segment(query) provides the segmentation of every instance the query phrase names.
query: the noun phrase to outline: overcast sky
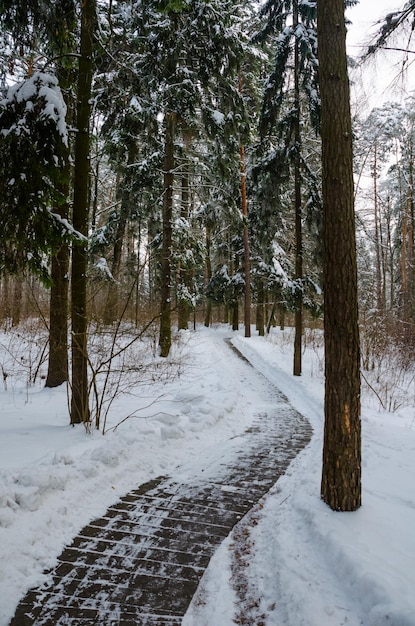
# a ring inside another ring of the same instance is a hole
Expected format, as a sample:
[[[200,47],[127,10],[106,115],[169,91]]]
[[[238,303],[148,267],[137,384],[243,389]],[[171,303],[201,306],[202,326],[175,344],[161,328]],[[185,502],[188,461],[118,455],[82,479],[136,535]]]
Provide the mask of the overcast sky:
[[[415,55],[410,55],[404,78],[401,73],[403,57],[402,53],[383,51],[357,72],[351,72],[352,86],[352,98],[358,108],[370,109],[375,106],[379,106],[386,101],[399,101],[404,99],[407,91],[415,87],[415,59]],[[401,9],[407,0],[360,0],[359,4],[349,9],[346,14],[352,23],[348,29],[347,42],[349,55],[358,57],[364,50],[364,44],[370,41],[377,29],[375,23],[389,13]]]
[[[374,30],[373,24],[391,11],[398,10],[405,4],[405,0],[360,0],[359,4],[347,10],[347,14],[352,23],[349,29],[348,38],[349,47],[361,44],[369,39]]]

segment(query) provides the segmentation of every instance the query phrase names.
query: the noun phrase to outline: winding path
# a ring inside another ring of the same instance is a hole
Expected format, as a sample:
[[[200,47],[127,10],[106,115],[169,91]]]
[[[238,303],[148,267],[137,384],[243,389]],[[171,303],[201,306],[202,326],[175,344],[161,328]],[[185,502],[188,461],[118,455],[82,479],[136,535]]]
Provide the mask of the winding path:
[[[194,464],[182,467],[174,479],[161,477],[132,491],[108,509],[105,515],[87,525],[63,552],[43,587],[30,590],[19,604],[10,626],[145,626],[175,626],[180,624],[213,553],[235,525],[267,492],[284,472],[294,457],[310,441],[312,430],[306,419],[293,409],[286,398],[246,362],[239,362],[245,371],[247,383],[268,399],[273,409],[257,414],[251,427],[242,434],[218,445],[208,451],[205,458],[200,459],[196,472]]]

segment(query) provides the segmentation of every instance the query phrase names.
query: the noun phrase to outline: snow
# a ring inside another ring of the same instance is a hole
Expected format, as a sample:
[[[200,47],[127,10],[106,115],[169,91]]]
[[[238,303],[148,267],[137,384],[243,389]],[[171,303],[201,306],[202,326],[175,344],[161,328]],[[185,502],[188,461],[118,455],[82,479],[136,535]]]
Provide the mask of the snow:
[[[114,399],[108,414],[105,436],[96,431],[88,435],[82,426],[68,426],[66,388],[44,389],[41,381],[29,383],[42,346],[40,341],[33,346],[19,336],[22,359],[15,359],[16,349],[8,334],[0,335],[0,362],[4,383],[0,398],[0,626],[6,626],[25,591],[44,580],[43,569],[53,566],[62,549],[85,524],[102,513],[122,495],[143,482],[160,475],[179,476],[181,465],[194,463],[218,441],[227,440],[249,427],[261,398],[239,379],[239,370],[224,339],[230,337],[237,348],[288,397],[294,407],[309,419],[314,431],[312,442],[295,460],[267,496],[243,519],[214,555],[182,624],[186,626],[230,626],[236,623],[297,626],[358,626],[415,626],[415,489],[413,480],[415,465],[415,420],[412,405],[393,413],[378,409],[366,391],[362,399],[363,461],[363,506],[355,513],[333,513],[319,498],[323,425],[323,361],[321,341],[306,339],[302,377],[292,377],[292,330],[274,330],[268,338],[232,333],[227,326],[178,333],[168,364],[142,343],[136,358],[154,366],[147,378],[135,368],[136,387]],[[247,596],[240,599],[236,577],[243,577]],[[239,611],[244,611],[246,622],[236,622]],[[237,551],[243,536],[247,550]]]
[[[39,117],[53,120],[62,139],[64,145],[68,146],[68,133],[65,119],[67,111],[67,108],[60,89],[57,78],[51,74],[39,72],[35,72],[32,76],[9,87],[5,98],[0,101],[0,108],[5,108],[14,101],[18,103],[26,102],[26,112],[33,111],[34,105],[31,99],[39,100],[43,101],[43,107]],[[9,129],[5,128],[1,129],[2,136],[6,136],[11,132],[18,134],[22,132],[29,133],[29,129],[26,127],[24,118],[12,125]]]
[[[223,113],[217,110],[213,110],[215,111],[212,111],[212,117],[215,122],[217,126],[224,126],[225,121],[225,117]]]

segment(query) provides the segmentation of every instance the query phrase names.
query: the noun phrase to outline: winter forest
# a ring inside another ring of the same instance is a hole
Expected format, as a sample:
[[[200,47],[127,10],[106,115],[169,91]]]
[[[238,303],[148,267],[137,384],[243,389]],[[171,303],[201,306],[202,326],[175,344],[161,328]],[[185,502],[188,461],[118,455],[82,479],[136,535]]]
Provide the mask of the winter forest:
[[[309,366],[308,353],[316,356],[316,368],[325,373],[325,418],[322,498],[334,511],[356,511],[360,506],[360,391],[390,416],[414,404],[415,292],[415,99],[411,87],[415,1],[396,2],[395,10],[381,19],[355,55],[345,56],[328,29],[339,16],[359,2],[353,0],[263,0],[57,0],[53,2],[0,0],[0,363],[4,394],[21,392],[28,399],[33,390],[60,390],[65,397],[64,420],[85,438],[111,434],[141,413],[155,413],[169,386],[186,370],[181,353],[187,332],[213,330],[234,332],[249,352],[249,340],[260,337],[272,345],[278,336],[289,356],[289,375],[297,381]],[[390,50],[396,56],[389,92],[375,107],[363,96],[357,98],[359,84]],[[175,426],[164,417],[161,438],[176,438]],[[0,502],[11,508],[5,475],[0,480]],[[13,524],[8,512],[3,518],[0,505],[0,527]],[[330,82],[334,67],[339,67],[338,84]],[[159,395],[147,394],[152,385]]]

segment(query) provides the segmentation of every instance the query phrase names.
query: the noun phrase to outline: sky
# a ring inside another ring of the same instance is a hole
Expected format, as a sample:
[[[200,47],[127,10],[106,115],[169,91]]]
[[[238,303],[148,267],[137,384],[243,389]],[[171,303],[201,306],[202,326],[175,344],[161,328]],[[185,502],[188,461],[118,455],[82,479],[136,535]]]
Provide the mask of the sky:
[[[350,73],[352,84],[352,102],[355,101],[355,108],[359,112],[368,110],[387,101],[401,101],[405,98],[407,91],[415,88],[415,74],[414,67],[415,55],[410,55],[408,69],[403,77],[401,73],[403,54],[390,51],[383,51],[375,58],[366,63],[364,67]],[[376,22],[391,12],[401,9],[406,4],[404,0],[361,0],[358,4],[348,10],[347,15],[352,23],[349,28],[347,38],[348,52],[350,56],[358,57],[364,50],[364,43],[369,42],[377,30]]]
[[[376,0],[376,3],[372,0],[360,0],[359,4],[347,10],[347,14],[352,23],[349,30],[348,39],[350,45],[356,45],[360,44],[374,31],[373,24],[390,12],[402,8],[405,0]]]

